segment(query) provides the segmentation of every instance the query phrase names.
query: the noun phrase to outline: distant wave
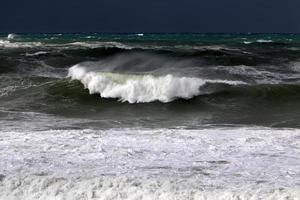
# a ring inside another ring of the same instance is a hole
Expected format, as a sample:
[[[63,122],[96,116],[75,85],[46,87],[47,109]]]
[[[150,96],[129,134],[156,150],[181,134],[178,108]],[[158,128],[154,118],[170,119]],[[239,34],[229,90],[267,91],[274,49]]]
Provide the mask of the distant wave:
[[[272,68],[271,66],[258,68],[257,67],[241,65],[236,66],[232,66],[229,68],[227,68],[223,66],[218,66],[211,68],[213,69],[217,72],[218,71],[221,73],[228,73],[233,75],[240,76],[249,81],[256,84],[290,84],[292,83],[288,81],[290,80],[294,80],[294,84],[298,83],[298,81],[297,81],[300,77],[299,73],[293,73],[295,72],[299,72],[299,63],[295,62],[297,63],[292,63],[290,67],[291,71],[286,71],[285,73],[268,70],[268,69]]]
[[[270,40],[260,39],[261,40],[257,40],[256,42],[261,43],[272,43],[273,41],[274,40]]]
[[[130,103],[144,103],[156,101],[160,101],[165,103],[172,101],[177,98],[189,99],[201,94],[201,87],[208,83],[217,83],[233,85],[244,84],[246,83],[240,81],[218,80],[210,80],[198,78],[184,77],[178,77],[168,74],[163,76],[143,75],[135,75],[111,73],[106,73],[94,71],[90,71],[82,65],[75,65],[69,69],[68,77],[74,80],[79,80],[89,90],[90,94],[99,93],[102,98],[117,98],[124,102],[126,101]]]
[[[122,49],[130,49],[134,48],[130,46],[122,43],[116,42],[72,42],[74,43],[70,43],[66,45],[77,46],[79,46],[87,48],[99,48],[103,47],[108,48],[114,48],[114,47]]]
[[[40,42],[11,42],[7,40],[0,40],[0,47],[9,48],[31,48],[38,47],[42,46],[42,43]]]
[[[249,41],[245,41],[242,43],[247,44],[252,44],[254,42]]]
[[[48,52],[42,51],[37,51],[39,52],[31,53],[26,53],[25,56],[30,57],[32,57],[44,55],[48,54]]]
[[[12,40],[10,39],[14,39],[17,35],[13,33],[9,34],[8,33],[7,39]]]
[[[86,49],[106,48],[115,48],[129,50],[133,49],[134,47],[122,43],[116,42],[76,42],[63,44],[54,44],[48,43],[50,44],[38,42],[22,42],[18,41],[18,42],[7,40],[0,40],[0,47],[9,48],[33,48],[37,47],[50,48],[67,49],[88,48]]]
[[[242,43],[246,44],[261,43],[273,43],[274,41],[273,40],[259,39],[255,41],[245,41]]]

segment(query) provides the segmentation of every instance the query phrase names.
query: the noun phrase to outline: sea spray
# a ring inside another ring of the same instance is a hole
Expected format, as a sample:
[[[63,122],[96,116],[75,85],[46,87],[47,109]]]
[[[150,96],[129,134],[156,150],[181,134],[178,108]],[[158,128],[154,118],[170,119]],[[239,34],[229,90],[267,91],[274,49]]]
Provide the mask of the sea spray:
[[[85,88],[87,88],[91,94],[99,93],[104,98],[117,98],[124,102],[125,101],[132,103],[144,103],[156,101],[169,102],[177,98],[189,99],[201,94],[201,87],[208,83],[221,83],[233,85],[244,84],[243,82],[239,81],[217,80],[208,80],[199,78],[187,77],[178,77],[168,74],[164,76],[142,75],[135,75],[111,73],[106,73],[94,71],[90,71],[86,68],[80,65],[75,65],[69,69],[68,77],[74,80],[78,80],[82,82]]]

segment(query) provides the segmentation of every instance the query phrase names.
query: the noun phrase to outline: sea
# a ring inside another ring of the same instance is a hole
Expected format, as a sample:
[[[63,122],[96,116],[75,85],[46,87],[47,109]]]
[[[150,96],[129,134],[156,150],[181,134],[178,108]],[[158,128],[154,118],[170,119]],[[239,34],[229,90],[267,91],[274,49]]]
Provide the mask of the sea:
[[[106,33],[38,34],[4,34],[0,35],[0,200],[83,200],[102,199],[162,200],[267,199],[300,199],[300,34],[191,34],[161,34],[139,33],[110,34]]]

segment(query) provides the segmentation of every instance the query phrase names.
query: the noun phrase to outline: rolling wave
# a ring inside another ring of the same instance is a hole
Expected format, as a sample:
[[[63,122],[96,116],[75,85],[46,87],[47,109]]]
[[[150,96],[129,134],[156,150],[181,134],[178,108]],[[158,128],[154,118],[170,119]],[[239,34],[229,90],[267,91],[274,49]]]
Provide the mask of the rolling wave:
[[[134,47],[127,45],[123,43],[117,42],[75,42],[67,44],[67,45],[83,47],[88,48],[112,48],[127,49],[129,50],[134,48]]]
[[[144,103],[156,101],[160,101],[165,103],[172,101],[177,98],[189,99],[202,94],[201,87],[208,83],[217,83],[233,85],[244,84],[246,83],[240,81],[218,80],[210,80],[198,78],[186,77],[177,77],[170,74],[164,76],[142,75],[138,75],[120,74],[103,72],[91,71],[84,67],[79,65],[75,65],[69,69],[68,77],[72,79],[81,81],[85,88],[87,88],[91,94],[99,93],[102,98],[117,98],[124,102],[126,101],[130,103]]]
[[[272,40],[260,39],[255,42],[262,43],[272,43],[274,41]]]
[[[49,54],[49,52],[43,51],[37,51],[39,52],[30,53],[26,53],[25,56],[30,57],[36,57],[44,55]]]
[[[30,48],[41,47],[43,44],[40,42],[12,42],[8,40],[0,40],[0,47],[5,48]]]
[[[16,38],[17,36],[17,35],[13,33],[9,33],[11,34],[8,34],[7,39],[11,40]]]

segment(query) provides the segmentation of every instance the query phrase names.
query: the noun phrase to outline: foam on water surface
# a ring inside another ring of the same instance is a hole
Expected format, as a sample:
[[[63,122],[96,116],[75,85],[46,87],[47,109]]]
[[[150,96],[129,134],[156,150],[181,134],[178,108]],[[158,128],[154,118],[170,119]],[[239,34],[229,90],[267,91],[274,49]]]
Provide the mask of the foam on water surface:
[[[12,42],[9,40],[0,40],[0,47],[9,48],[33,48],[37,47],[42,46],[42,43],[40,42]]]
[[[0,172],[1,176],[0,187],[0,198],[11,199],[133,199],[208,199],[283,199],[288,198],[295,199],[299,197],[300,171],[299,151],[300,137],[300,131],[295,129],[245,128],[214,128],[210,129],[190,130],[172,129],[158,129],[152,130],[140,129],[82,130],[63,130],[23,132],[0,132]]]
[[[185,77],[177,77],[169,74],[164,76],[142,75],[134,75],[110,73],[103,73],[95,71],[91,71],[79,64],[74,66],[69,69],[69,74],[68,76],[75,80],[80,80],[89,91],[92,94],[99,93],[104,98],[117,98],[123,101],[127,101],[130,103],[143,103],[155,101],[168,102],[172,101],[177,98],[189,99],[193,97],[201,94],[201,87],[208,83],[219,83],[233,85],[244,84],[246,83],[240,81],[220,80],[208,80],[199,78]]]
[[[11,40],[14,39],[16,39],[14,38],[18,36],[17,35],[13,33],[9,33],[11,34],[8,34],[7,39]]]

